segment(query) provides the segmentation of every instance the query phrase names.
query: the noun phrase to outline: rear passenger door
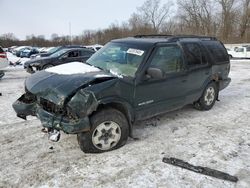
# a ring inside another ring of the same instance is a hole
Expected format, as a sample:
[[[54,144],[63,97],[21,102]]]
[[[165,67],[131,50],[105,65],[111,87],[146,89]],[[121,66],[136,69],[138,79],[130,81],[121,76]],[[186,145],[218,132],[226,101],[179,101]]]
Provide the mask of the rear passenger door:
[[[208,53],[207,52],[204,46],[203,46],[198,42],[180,42],[183,47],[185,54],[185,59],[187,67],[188,72],[187,87],[187,92],[186,103],[188,104],[193,102],[199,99],[202,93],[206,83],[209,78],[211,74],[211,66],[208,59],[206,55]]]

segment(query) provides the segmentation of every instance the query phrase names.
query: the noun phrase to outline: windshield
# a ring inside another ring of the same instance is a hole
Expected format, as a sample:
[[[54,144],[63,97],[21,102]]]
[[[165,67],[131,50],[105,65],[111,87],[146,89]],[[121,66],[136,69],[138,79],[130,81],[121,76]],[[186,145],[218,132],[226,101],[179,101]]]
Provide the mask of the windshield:
[[[63,50],[59,50],[59,51],[54,53],[49,56],[51,57],[58,57],[67,52],[69,49],[61,49]]]
[[[129,44],[120,43],[116,43],[110,42],[98,51],[87,60],[87,63],[117,75],[128,76],[134,77],[136,71],[143,59],[146,53],[143,49],[139,49]]]

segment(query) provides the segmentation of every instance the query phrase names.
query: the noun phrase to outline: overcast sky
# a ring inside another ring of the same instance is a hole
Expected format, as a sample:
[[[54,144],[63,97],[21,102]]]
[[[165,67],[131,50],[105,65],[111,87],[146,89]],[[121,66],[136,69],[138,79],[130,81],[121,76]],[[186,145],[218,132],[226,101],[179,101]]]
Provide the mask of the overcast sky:
[[[141,6],[145,0],[0,0],[0,35],[6,33],[13,33],[20,39],[25,39],[27,35],[35,34],[36,35],[44,35],[48,38],[50,38],[51,34],[56,33],[60,35],[69,35],[69,23],[71,23],[71,31],[72,35],[79,35],[85,30],[89,29],[94,30],[107,28],[112,23],[121,23],[128,20],[131,14],[136,11],[136,7]],[[162,0],[162,2],[167,1],[169,0]]]

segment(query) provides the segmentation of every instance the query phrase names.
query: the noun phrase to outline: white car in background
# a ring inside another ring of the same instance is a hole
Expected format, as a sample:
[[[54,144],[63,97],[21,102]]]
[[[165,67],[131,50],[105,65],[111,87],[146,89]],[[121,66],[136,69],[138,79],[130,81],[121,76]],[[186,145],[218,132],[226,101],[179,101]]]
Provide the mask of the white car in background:
[[[241,47],[236,47],[233,49],[227,49],[228,53],[231,59],[232,58],[250,58],[250,46],[243,46]]]
[[[4,75],[4,73],[3,69],[7,67],[9,64],[7,57],[7,55],[5,51],[0,47],[0,77],[1,79]]]
[[[104,46],[102,45],[97,44],[93,45],[83,46],[89,49],[91,49],[95,51],[95,52],[102,48]]]

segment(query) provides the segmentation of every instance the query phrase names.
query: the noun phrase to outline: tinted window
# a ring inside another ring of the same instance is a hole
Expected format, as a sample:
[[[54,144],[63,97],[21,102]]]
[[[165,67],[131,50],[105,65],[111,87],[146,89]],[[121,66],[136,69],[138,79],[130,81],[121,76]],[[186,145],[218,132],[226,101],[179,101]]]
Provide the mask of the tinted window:
[[[79,51],[72,51],[68,53],[68,57],[78,57],[79,55]]]
[[[250,47],[246,47],[246,51],[250,51]]]
[[[182,69],[183,62],[182,61],[182,53],[180,48],[176,45],[168,45],[170,46],[159,47],[153,57],[151,62],[150,67],[158,68],[160,69],[166,74],[180,72]]]
[[[227,62],[229,57],[228,56],[227,52],[223,45],[218,41],[204,41],[204,45],[206,46],[210,53],[212,58],[213,58],[214,62],[212,62],[217,64],[220,63]]]
[[[195,43],[184,43],[182,44],[185,51],[185,55],[186,57],[187,63],[189,66],[193,66],[198,65],[205,64],[207,63],[206,58],[203,52],[201,51],[203,50],[200,46],[199,44]]]
[[[90,55],[94,53],[94,51],[90,50],[82,50],[81,52],[81,56],[86,56]]]

